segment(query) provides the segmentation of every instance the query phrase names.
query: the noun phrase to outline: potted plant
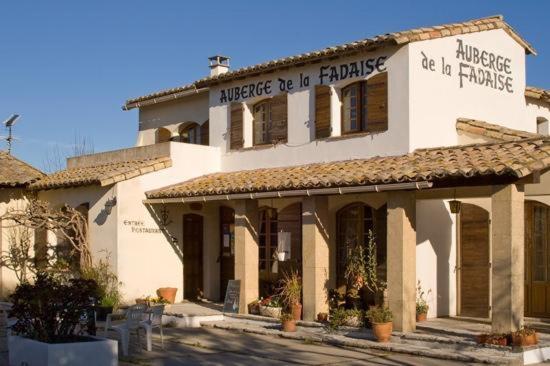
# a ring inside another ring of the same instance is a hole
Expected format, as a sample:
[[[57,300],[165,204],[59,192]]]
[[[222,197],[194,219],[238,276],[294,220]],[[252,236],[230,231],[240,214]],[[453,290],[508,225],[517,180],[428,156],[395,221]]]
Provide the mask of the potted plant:
[[[280,318],[282,312],[282,308],[280,300],[278,296],[270,296],[260,301],[260,315],[275,318]]]
[[[81,269],[81,278],[94,281],[97,285],[98,297],[99,300],[95,307],[97,320],[105,322],[107,314],[111,313],[120,305],[121,299],[121,294],[119,288],[121,284],[116,274],[111,268],[109,261],[110,256],[108,254],[106,257],[101,259],[96,263]]]
[[[18,320],[12,327],[12,333],[9,337],[9,362],[13,365],[58,365],[65,364],[69,354],[71,364],[80,365],[113,365],[117,363],[118,355],[118,346],[115,340],[100,338],[90,335],[79,335],[85,332],[89,334],[94,334],[93,322],[89,322],[90,310],[98,294],[97,286],[93,280],[77,279],[64,280],[59,276],[55,277],[50,274],[38,273],[33,284],[27,283],[20,284],[10,298],[13,305],[10,315]],[[86,323],[93,328],[85,327]]]
[[[382,306],[375,306],[367,311],[366,316],[372,325],[373,332],[379,343],[380,342],[389,342],[393,328],[392,318],[393,320],[393,315],[390,309],[386,307]]]
[[[427,319],[427,315],[429,308],[429,306],[425,297],[425,293],[421,286],[421,282],[419,279],[417,283],[416,296],[416,321],[419,322],[425,321]],[[431,288],[427,294],[428,296],[431,292]]]
[[[477,336],[478,343],[485,344],[501,346],[507,346],[508,344],[508,335],[504,334],[496,333],[484,333]]]
[[[364,325],[364,320],[363,311],[356,309],[345,309],[341,307],[336,309],[331,312],[329,320],[329,328],[333,329],[337,329],[342,326],[356,327],[360,327]]]
[[[157,295],[167,300],[169,304],[174,304],[177,291],[177,288],[168,287],[165,287],[157,289]]]
[[[289,311],[293,316],[295,320],[301,320],[302,307],[301,300],[302,286],[301,279],[297,272],[293,270],[289,272],[285,272],[279,289],[279,295],[281,300],[285,306],[287,311]]]
[[[328,321],[328,313],[324,312],[321,312],[317,314],[317,321],[320,322],[324,323]]]
[[[260,314],[260,300],[257,299],[248,304],[248,312],[249,314],[258,315]]]
[[[296,332],[296,321],[293,314],[287,312],[283,312],[280,317],[282,325],[282,328],[284,332]]]
[[[344,276],[346,280],[347,286],[346,301],[348,306],[354,308],[360,308],[360,297],[359,292],[365,284],[366,276],[366,260],[364,246],[361,244],[349,241],[346,243],[347,253]]]
[[[511,333],[512,341],[514,346],[526,347],[531,346],[538,344],[538,336],[536,330],[532,328],[524,327],[519,330]]]

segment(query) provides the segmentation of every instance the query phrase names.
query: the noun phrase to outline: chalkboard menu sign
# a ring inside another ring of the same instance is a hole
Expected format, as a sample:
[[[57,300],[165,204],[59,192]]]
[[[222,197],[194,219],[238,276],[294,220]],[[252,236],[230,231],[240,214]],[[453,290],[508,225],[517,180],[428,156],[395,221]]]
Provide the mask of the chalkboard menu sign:
[[[229,280],[228,282],[223,309],[223,313],[239,313],[240,289],[240,280]]]

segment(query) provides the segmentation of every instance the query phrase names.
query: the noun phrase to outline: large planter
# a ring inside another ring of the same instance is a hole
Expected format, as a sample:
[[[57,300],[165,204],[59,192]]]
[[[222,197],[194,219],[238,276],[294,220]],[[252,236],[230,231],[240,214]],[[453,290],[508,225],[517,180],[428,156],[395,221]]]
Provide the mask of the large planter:
[[[86,337],[86,341],[70,343],[45,343],[23,337],[10,335],[8,340],[9,348],[9,359],[10,365],[47,366],[75,365],[84,366],[114,366],[118,365],[118,343],[114,340],[96,337]]]
[[[385,323],[372,323],[372,326],[373,332],[379,343],[380,342],[389,342],[393,328],[393,324],[392,322],[389,322]]]
[[[364,323],[361,317],[357,316],[353,315],[355,316],[347,316],[344,321],[344,325],[351,327],[362,327]]]
[[[302,319],[302,304],[298,303],[296,303],[292,305],[292,313],[293,319],[297,321]]]
[[[279,319],[281,316],[282,311],[282,307],[273,307],[260,305],[260,315]]]
[[[166,288],[161,288],[157,289],[157,294],[158,296],[163,298],[169,302],[170,304],[174,304],[177,291],[177,288],[165,287]]]

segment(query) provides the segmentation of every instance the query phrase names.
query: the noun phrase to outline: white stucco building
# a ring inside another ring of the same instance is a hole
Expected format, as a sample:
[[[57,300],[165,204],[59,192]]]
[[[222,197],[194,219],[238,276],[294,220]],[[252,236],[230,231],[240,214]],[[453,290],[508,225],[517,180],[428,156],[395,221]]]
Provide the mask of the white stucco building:
[[[388,34],[231,71],[226,56],[211,57],[211,75],[184,86],[128,100],[123,109],[139,108],[139,131],[135,148],[69,159],[67,168],[29,185],[41,200],[88,207],[89,231],[94,253],[109,252],[127,299],[153,294],[158,287],[178,287],[178,298],[221,300],[228,279],[241,279],[241,312],[255,297],[267,295],[284,268],[296,268],[303,275],[303,318],[310,320],[327,310],[327,290],[345,287],[343,272],[348,246],[365,243],[369,229],[374,232],[378,248],[379,272],[388,282],[388,302],[395,314],[395,329],[414,330],[415,282],[430,290],[430,317],[460,315],[492,318],[495,332],[519,328],[524,315],[550,316],[550,265],[547,245],[550,216],[550,187],[545,173],[550,163],[550,144],[547,137],[550,117],[550,92],[525,86],[525,57],[536,51],[499,16],[470,21]],[[449,200],[462,202],[460,213],[450,212]],[[286,261],[277,261],[276,251],[288,251]]]

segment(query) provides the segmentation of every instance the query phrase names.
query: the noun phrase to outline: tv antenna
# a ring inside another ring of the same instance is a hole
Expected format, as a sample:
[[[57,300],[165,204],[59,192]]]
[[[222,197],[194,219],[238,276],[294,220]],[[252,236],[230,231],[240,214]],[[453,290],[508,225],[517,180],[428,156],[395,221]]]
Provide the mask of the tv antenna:
[[[20,115],[18,114],[13,114],[7,119],[6,119],[3,123],[8,130],[8,136],[2,136],[1,138],[6,140],[7,141],[8,149],[8,154],[11,153],[12,142],[16,139],[12,134],[12,128],[20,117]]]

